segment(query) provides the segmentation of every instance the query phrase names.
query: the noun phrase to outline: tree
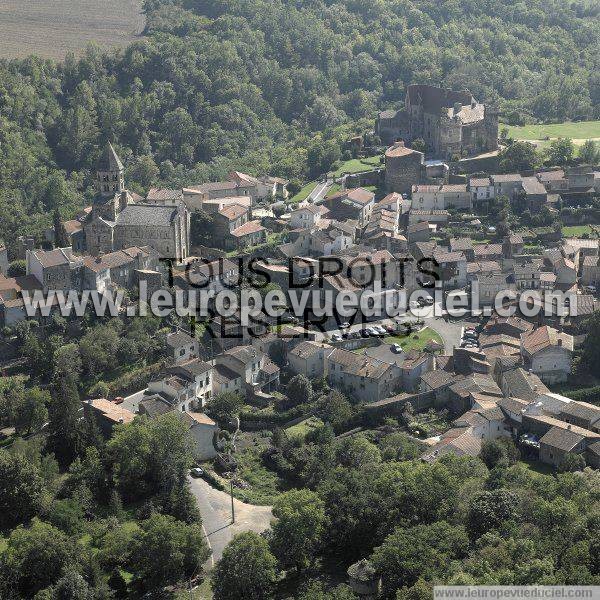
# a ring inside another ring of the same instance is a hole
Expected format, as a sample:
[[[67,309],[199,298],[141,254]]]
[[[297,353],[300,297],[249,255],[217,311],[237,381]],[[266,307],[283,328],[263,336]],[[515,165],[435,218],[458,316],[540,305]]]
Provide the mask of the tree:
[[[60,213],[58,209],[59,208],[55,208],[53,216],[54,242],[56,248],[63,248],[69,246],[69,241],[65,227],[62,222]]]
[[[384,590],[388,596],[404,586],[412,587],[419,578],[430,579],[445,571],[447,565],[450,561],[462,558],[468,550],[468,539],[464,528],[442,521],[427,525],[419,525],[405,529],[398,528],[386,538],[382,545],[376,548],[372,556],[372,562],[378,572],[382,574]]]
[[[597,165],[600,161],[600,147],[596,141],[592,140],[586,140],[579,149],[579,159],[581,163],[589,165]]]
[[[0,530],[7,530],[20,523],[26,522],[38,513],[42,505],[44,484],[36,467],[23,456],[11,454],[1,449],[0,454],[0,497]]]
[[[188,488],[187,475],[194,460],[193,442],[185,423],[176,413],[168,413],[155,419],[139,417],[126,426],[118,426],[107,446],[107,451],[112,467],[112,477],[121,494],[128,500],[142,500],[157,494],[168,512],[171,500]]]
[[[584,365],[588,373],[592,374],[600,372],[600,354],[597,350],[600,344],[600,312],[597,311],[584,322],[584,329],[587,334],[584,340],[582,350],[580,364]]]
[[[351,588],[347,585],[342,584],[330,589],[326,589],[323,583],[316,581],[311,581],[306,587],[298,596],[298,600],[356,600],[357,596],[353,592]]]
[[[518,141],[511,144],[499,152],[500,169],[503,173],[520,172],[534,169],[540,164],[540,158],[536,149],[535,145],[528,142]]]
[[[48,587],[56,582],[69,571],[78,570],[81,562],[81,557],[78,544],[74,544],[70,537],[54,527],[35,518],[30,528],[26,529],[21,525],[10,533],[3,559],[5,568],[11,580],[15,583],[16,589],[22,598],[32,597],[35,593]]]
[[[48,411],[46,407],[50,402],[50,396],[48,392],[37,387],[24,391],[16,407],[14,425],[17,432],[28,434],[41,428],[48,418]]]
[[[575,147],[572,140],[568,138],[559,138],[552,141],[546,153],[546,162],[550,165],[558,165],[562,166],[571,163],[573,160]]]
[[[208,414],[209,414],[221,424],[226,424],[238,415],[244,404],[242,396],[237,392],[221,392],[208,400],[205,407]]]
[[[146,589],[154,590],[161,589],[166,585],[175,584],[183,579],[199,573],[202,566],[210,554],[201,526],[197,524],[190,525],[183,523],[168,515],[154,514],[140,524],[140,531],[133,536],[129,566]]]
[[[298,374],[291,378],[286,389],[286,394],[290,402],[294,406],[309,403],[312,398],[312,387],[309,379],[302,374]]]
[[[236,535],[224,550],[223,555],[213,571],[212,582],[214,600],[267,600],[272,597],[277,576],[276,569],[277,561],[269,549],[267,541],[257,533],[250,531]]]
[[[479,456],[490,470],[499,465],[507,466],[516,462],[519,458],[520,453],[511,439],[505,438],[501,438],[494,440],[484,440]]]
[[[300,490],[293,490],[278,497],[273,508],[273,515],[277,519],[272,526],[272,533],[271,546],[273,553],[277,558],[282,569],[294,568],[298,571],[307,567],[314,559],[321,542],[325,521],[324,503],[315,492],[305,489]]]
[[[49,450],[53,452],[60,463],[65,466],[71,463],[80,449],[80,414],[81,404],[76,384],[72,376],[65,374],[57,374],[53,379],[51,386],[51,399],[48,409],[48,416],[49,420],[47,445]]]
[[[420,152],[425,152],[426,148],[426,146],[425,141],[421,138],[416,138],[411,144],[412,149],[413,149]]]
[[[340,433],[353,416],[354,412],[352,405],[345,396],[335,389],[327,395],[322,396],[319,400],[318,405],[318,413],[324,421],[330,423],[333,428],[336,432]]]
[[[487,532],[507,524],[508,521],[516,518],[519,513],[518,497],[514,492],[506,490],[500,489],[499,490],[487,491],[482,492],[474,496],[471,501],[469,506],[467,518],[467,526],[469,533],[473,539],[477,539]]]
[[[70,344],[65,344],[56,349],[53,354],[53,374],[67,374],[71,376],[77,381],[81,372],[82,366],[81,358],[78,346],[74,343],[68,343]]]
[[[26,261],[21,259],[17,259],[10,263],[6,274],[10,277],[16,277],[25,276],[27,270]]]
[[[558,466],[558,470],[560,473],[581,471],[585,468],[586,464],[585,458],[581,454],[577,454],[569,452],[567,452],[563,457]]]
[[[52,600],[94,600],[96,597],[94,591],[80,574],[74,571],[68,571],[65,575],[58,580],[55,585],[51,588]]]

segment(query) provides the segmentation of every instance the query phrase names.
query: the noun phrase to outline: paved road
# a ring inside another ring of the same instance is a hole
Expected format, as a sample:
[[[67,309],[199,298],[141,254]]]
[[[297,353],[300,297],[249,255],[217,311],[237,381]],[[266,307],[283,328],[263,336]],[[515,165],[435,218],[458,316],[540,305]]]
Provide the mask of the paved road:
[[[223,550],[235,534],[250,530],[259,533],[269,528],[272,517],[272,508],[267,506],[253,506],[234,499],[235,514],[236,520],[235,524],[231,525],[231,500],[229,494],[216,489],[202,479],[190,478],[191,490],[196,498],[203,521],[203,527],[210,546],[212,550],[212,555],[208,562],[208,568],[212,567],[222,556]]]
[[[307,199],[311,202],[315,203],[319,203],[323,198],[329,189],[333,184],[333,182],[329,180],[318,184],[309,195]]]

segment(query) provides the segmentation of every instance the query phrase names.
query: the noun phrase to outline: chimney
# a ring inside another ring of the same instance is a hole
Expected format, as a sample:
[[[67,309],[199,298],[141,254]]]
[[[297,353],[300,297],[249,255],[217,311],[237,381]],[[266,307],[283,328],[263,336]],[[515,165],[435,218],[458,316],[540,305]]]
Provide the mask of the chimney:
[[[455,102],[454,105],[453,110],[455,115],[459,113],[461,111],[462,107],[462,103],[458,102]]]
[[[563,342],[562,338],[558,338],[557,343],[560,348],[561,346],[562,348]]]

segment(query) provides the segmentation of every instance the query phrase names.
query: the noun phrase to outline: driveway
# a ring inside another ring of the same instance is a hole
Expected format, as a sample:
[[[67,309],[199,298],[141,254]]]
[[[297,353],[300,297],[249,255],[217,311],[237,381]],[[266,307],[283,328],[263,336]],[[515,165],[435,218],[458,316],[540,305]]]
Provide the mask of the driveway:
[[[224,548],[236,534],[247,531],[253,531],[260,533],[269,528],[272,517],[272,508],[268,506],[257,506],[246,504],[234,498],[235,524],[231,525],[231,499],[228,493],[215,489],[202,479],[190,478],[191,490],[195,497],[203,520],[203,528],[209,544],[212,550],[212,555],[208,562],[207,568],[211,568],[221,558]]]

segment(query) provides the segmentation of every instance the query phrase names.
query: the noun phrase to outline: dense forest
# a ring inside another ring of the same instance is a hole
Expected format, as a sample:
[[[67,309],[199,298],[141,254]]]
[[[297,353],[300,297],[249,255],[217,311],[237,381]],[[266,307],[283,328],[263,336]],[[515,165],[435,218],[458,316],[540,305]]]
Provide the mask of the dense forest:
[[[258,174],[269,173],[302,180],[318,175],[340,157],[340,147],[352,129],[364,127],[380,107],[400,106],[408,83],[424,82],[469,88],[481,100],[498,104],[506,123],[600,118],[600,55],[599,6],[594,2],[483,0],[379,0],[364,2],[357,0],[146,0],[147,25],[145,37],[123,50],[105,52],[91,46],[79,60],[69,55],[61,65],[35,58],[0,63],[0,237],[9,242],[21,233],[40,234],[57,207],[65,217],[84,204],[90,170],[105,139],[113,140],[126,163],[129,186],[142,192],[155,182],[174,185],[198,183],[223,176],[233,167]]]

